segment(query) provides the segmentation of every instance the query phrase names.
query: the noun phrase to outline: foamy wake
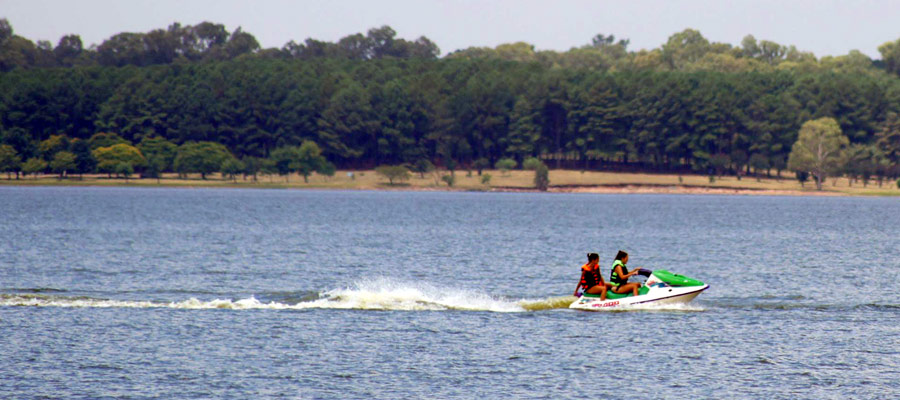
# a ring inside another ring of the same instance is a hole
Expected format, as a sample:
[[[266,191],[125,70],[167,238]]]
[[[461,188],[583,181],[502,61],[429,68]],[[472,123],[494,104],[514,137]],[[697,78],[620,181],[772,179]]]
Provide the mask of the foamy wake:
[[[285,310],[322,309],[394,310],[411,311],[433,311],[452,310],[498,312],[522,312],[566,308],[575,298],[571,296],[518,300],[493,296],[474,291],[449,288],[441,288],[423,284],[409,284],[380,279],[379,280],[358,282],[353,288],[337,289],[321,293],[319,299],[291,304],[274,301],[263,302],[253,297],[238,300],[226,299],[200,300],[196,298],[175,302],[119,300],[37,294],[0,294],[0,306],[72,307],[81,308],[160,308],[183,309],[222,309],[245,310],[264,309]],[[703,308],[684,304],[659,306],[634,306],[633,309],[648,310],[698,311]]]
[[[0,294],[0,306],[74,307],[83,308],[161,308],[184,309],[232,309],[237,310],[270,309],[280,310],[325,309],[400,310],[416,311],[423,310],[456,310],[502,312],[521,312],[529,310],[517,301],[466,290],[442,288],[419,284],[415,285],[399,283],[384,279],[370,281],[362,281],[349,288],[332,290],[321,293],[316,300],[294,303],[287,303],[275,301],[263,302],[252,296],[244,299],[225,299],[203,300],[192,298],[183,301],[169,302],[101,299],[88,297],[74,297],[39,294]]]

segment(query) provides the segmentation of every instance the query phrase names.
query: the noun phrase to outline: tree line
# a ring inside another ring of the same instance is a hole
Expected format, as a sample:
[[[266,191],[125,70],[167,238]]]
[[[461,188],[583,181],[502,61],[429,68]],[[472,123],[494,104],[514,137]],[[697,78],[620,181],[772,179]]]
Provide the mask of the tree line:
[[[26,175],[50,172],[58,174],[60,178],[100,172],[127,179],[138,170],[144,178],[160,178],[163,172],[176,172],[182,178],[190,174],[199,174],[203,180],[210,174],[219,173],[233,180],[239,175],[257,180],[259,173],[286,176],[296,172],[306,180],[313,172],[332,177],[337,169],[321,155],[321,150],[314,142],[305,141],[298,146],[287,146],[276,149],[268,158],[246,157],[239,159],[220,143],[210,142],[189,142],[177,145],[161,137],[145,137],[136,145],[114,133],[97,133],[86,139],[71,139],[63,135],[54,135],[40,142],[34,155],[24,160],[14,147],[7,144],[0,145],[0,172],[15,173],[17,180],[21,172]]]
[[[53,160],[40,147],[54,136],[66,137],[70,143],[91,142],[97,134],[115,135],[139,150],[144,140],[163,140],[177,148],[207,142],[204,152],[227,152],[236,163],[272,159],[285,149],[301,149],[305,143],[314,143],[324,161],[322,170],[404,164],[412,166],[424,160],[443,168],[474,168],[511,158],[518,165],[533,156],[556,168],[690,172],[709,174],[779,174],[788,167],[788,158],[804,122],[832,117],[848,141],[846,145],[867,161],[830,172],[894,178],[900,173],[900,83],[891,60],[898,46],[894,41],[880,47],[885,59],[875,62],[856,52],[846,56],[817,58],[791,47],[747,37],[740,47],[710,42],[691,29],[676,34],[658,49],[628,52],[628,41],[598,34],[590,44],[564,52],[543,52],[523,43],[460,50],[438,59],[438,48],[426,38],[402,40],[387,26],[329,43],[309,39],[302,44],[290,42],[280,49],[261,49],[249,33],[205,22],[194,27],[173,26],[145,34],[118,34],[70,63],[15,65],[0,74],[0,140],[23,161],[34,159]],[[22,42],[0,23],[0,59],[11,59],[10,41]],[[152,168],[146,158],[133,166],[146,173]],[[160,166],[160,171],[179,172],[173,161]]]

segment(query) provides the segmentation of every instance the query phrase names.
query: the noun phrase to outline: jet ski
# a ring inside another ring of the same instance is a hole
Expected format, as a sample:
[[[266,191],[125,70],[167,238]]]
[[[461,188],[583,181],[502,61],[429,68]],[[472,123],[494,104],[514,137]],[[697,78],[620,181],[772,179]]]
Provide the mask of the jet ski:
[[[601,295],[582,293],[577,300],[570,304],[569,308],[573,309],[593,311],[636,305],[686,303],[691,301],[710,286],[703,282],[664,270],[651,270],[641,269],[639,274],[647,278],[640,288],[637,297],[631,293],[623,294],[614,293],[610,290],[607,291],[607,300],[601,300]]]

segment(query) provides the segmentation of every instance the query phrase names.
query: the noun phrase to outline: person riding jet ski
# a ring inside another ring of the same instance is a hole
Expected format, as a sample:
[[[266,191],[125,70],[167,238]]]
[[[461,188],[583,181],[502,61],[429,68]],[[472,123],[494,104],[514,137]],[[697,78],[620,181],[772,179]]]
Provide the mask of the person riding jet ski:
[[[628,283],[628,279],[632,276],[636,275],[640,272],[640,268],[633,271],[629,272],[626,265],[628,261],[628,255],[626,252],[619,250],[614,261],[611,273],[610,280],[613,292],[621,294],[631,292],[634,296],[638,296],[641,284],[636,282]]]
[[[596,252],[587,254],[588,262],[582,266],[582,272],[580,281],[573,296],[580,296],[579,290],[584,289],[582,293],[595,294],[600,294],[603,301],[607,296],[607,289],[613,286],[604,281],[601,275],[599,267],[599,256]]]

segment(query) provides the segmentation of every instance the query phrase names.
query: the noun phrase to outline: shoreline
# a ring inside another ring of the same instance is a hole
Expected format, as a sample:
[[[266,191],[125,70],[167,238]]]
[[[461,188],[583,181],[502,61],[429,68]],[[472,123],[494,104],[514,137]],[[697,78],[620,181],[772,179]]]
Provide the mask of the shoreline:
[[[539,193],[614,194],[666,194],[691,195],[771,196],[798,197],[806,196],[819,197],[900,197],[900,193],[880,193],[866,194],[808,190],[789,190],[713,187],[698,187],[679,185],[665,186],[633,184],[625,185],[599,185],[574,188],[552,186],[543,192],[533,188],[495,187],[481,189],[463,188],[405,186],[365,187],[354,188],[350,187],[337,187],[315,186],[301,187],[286,185],[214,184],[195,185],[187,184],[158,184],[110,183],[101,184],[93,182],[56,184],[45,182],[18,184],[0,180],[0,187],[72,187],[107,188],[190,189],[236,189],[346,191],[424,192]]]
[[[590,187],[569,188],[563,187],[550,187],[546,193],[577,193],[600,194],[668,194],[691,195],[723,195],[746,196],[794,196],[835,197],[872,197],[878,195],[844,193],[824,191],[820,192],[816,191],[783,190],[767,189],[705,187],[677,186],[677,185],[662,187],[654,185],[634,185],[609,186],[601,185]],[[491,192],[526,193],[541,193],[536,190],[509,188],[496,188]]]
[[[333,177],[311,176],[308,183],[298,176],[276,177],[261,177],[255,182],[249,179],[226,180],[216,174],[204,180],[198,176],[185,179],[176,179],[174,174],[164,176],[159,182],[153,178],[133,179],[109,178],[105,175],[90,175],[61,179],[53,175],[15,179],[0,178],[0,186],[45,186],[184,188],[217,188],[393,191],[533,193],[542,193],[531,186],[532,175],[531,171],[512,171],[502,174],[498,171],[486,171],[492,174],[491,184],[482,184],[480,176],[457,173],[458,183],[452,187],[440,183],[434,175],[415,175],[405,182],[392,185],[372,171],[354,171],[354,176],[343,170]],[[860,183],[851,184],[844,178],[837,178],[827,183],[820,192],[810,182],[803,187],[795,180],[786,178],[738,179],[731,177],[721,177],[710,183],[707,176],[685,175],[661,175],[634,173],[585,172],[554,169],[551,173],[551,185],[546,193],[641,194],[731,195],[742,196],[796,196],[857,197],[900,196],[900,190],[886,185],[879,188],[874,182],[865,187]]]

